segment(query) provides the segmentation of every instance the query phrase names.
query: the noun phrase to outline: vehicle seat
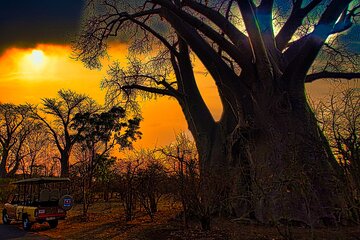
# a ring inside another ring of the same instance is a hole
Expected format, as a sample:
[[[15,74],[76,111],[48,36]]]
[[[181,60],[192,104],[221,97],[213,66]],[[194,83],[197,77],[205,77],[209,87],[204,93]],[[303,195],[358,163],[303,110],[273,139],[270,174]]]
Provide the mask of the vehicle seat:
[[[55,189],[51,191],[50,194],[50,199],[51,201],[55,201],[60,199],[60,191],[57,189]]]
[[[61,192],[61,196],[68,195],[69,193],[68,194],[68,189],[62,189]]]
[[[40,195],[39,200],[40,202],[44,202],[49,201],[50,197],[50,191],[48,189],[44,189],[40,191]]]
[[[24,204],[26,205],[30,205],[32,202],[32,195],[30,194],[26,196]]]

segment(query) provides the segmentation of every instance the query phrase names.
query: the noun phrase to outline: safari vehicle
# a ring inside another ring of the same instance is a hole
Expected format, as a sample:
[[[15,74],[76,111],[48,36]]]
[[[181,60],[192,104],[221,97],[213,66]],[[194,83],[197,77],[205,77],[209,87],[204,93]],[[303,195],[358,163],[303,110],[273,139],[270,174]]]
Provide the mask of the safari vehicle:
[[[3,224],[10,224],[11,221],[22,221],[22,223],[24,230],[30,230],[33,223],[38,222],[40,223],[47,222],[51,228],[56,228],[58,224],[58,220],[62,220],[66,218],[67,211],[71,209],[73,204],[73,198],[69,195],[68,190],[70,179],[66,178],[48,177],[43,177],[39,178],[33,178],[21,180],[13,183],[17,185],[17,190],[15,194],[11,194],[2,212],[2,218]]]

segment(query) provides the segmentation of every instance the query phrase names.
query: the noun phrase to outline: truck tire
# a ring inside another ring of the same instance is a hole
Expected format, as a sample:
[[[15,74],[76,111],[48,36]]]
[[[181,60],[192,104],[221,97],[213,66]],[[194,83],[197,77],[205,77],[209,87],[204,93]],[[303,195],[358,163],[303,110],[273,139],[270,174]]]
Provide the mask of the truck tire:
[[[56,228],[58,224],[58,220],[52,220],[48,221],[48,223],[51,229],[52,228]]]
[[[11,220],[10,220],[6,210],[4,209],[2,212],[2,221],[4,225],[6,225],[10,224]]]
[[[23,228],[25,231],[29,231],[31,228],[32,224],[31,224],[27,215],[25,215],[24,217],[23,215],[22,222]]]

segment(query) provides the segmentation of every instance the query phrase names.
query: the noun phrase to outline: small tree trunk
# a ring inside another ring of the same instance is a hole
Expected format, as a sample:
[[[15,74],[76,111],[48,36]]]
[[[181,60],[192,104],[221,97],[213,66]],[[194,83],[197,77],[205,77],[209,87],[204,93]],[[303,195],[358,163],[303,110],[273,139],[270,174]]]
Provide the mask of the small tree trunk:
[[[69,167],[69,155],[65,153],[63,153],[62,152],[60,161],[61,171],[61,177],[68,177],[69,175],[70,170]]]
[[[7,174],[6,167],[7,160],[8,156],[8,151],[5,149],[3,149],[1,161],[0,166],[0,178],[5,178]]]
[[[201,226],[203,231],[210,231],[211,229],[211,217],[209,216],[202,216],[200,220]]]
[[[87,191],[86,182],[86,178],[84,177],[82,181],[83,187],[83,219],[86,220],[87,220],[87,205],[88,200]]]
[[[153,214],[157,212],[157,204],[156,200],[154,196],[149,196],[150,206],[150,210],[152,214],[153,212]]]
[[[7,174],[6,171],[6,166],[5,168],[4,164],[0,164],[0,178],[5,178]]]

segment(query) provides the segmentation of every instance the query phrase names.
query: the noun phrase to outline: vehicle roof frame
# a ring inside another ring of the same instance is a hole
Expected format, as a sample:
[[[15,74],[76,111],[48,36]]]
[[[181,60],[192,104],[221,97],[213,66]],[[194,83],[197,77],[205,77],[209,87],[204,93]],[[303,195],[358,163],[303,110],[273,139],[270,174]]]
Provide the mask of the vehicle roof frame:
[[[70,182],[70,179],[68,178],[50,177],[42,177],[38,178],[31,178],[27,179],[19,180],[15,182],[12,183],[16,185],[29,184],[38,184],[49,183],[66,182]]]

